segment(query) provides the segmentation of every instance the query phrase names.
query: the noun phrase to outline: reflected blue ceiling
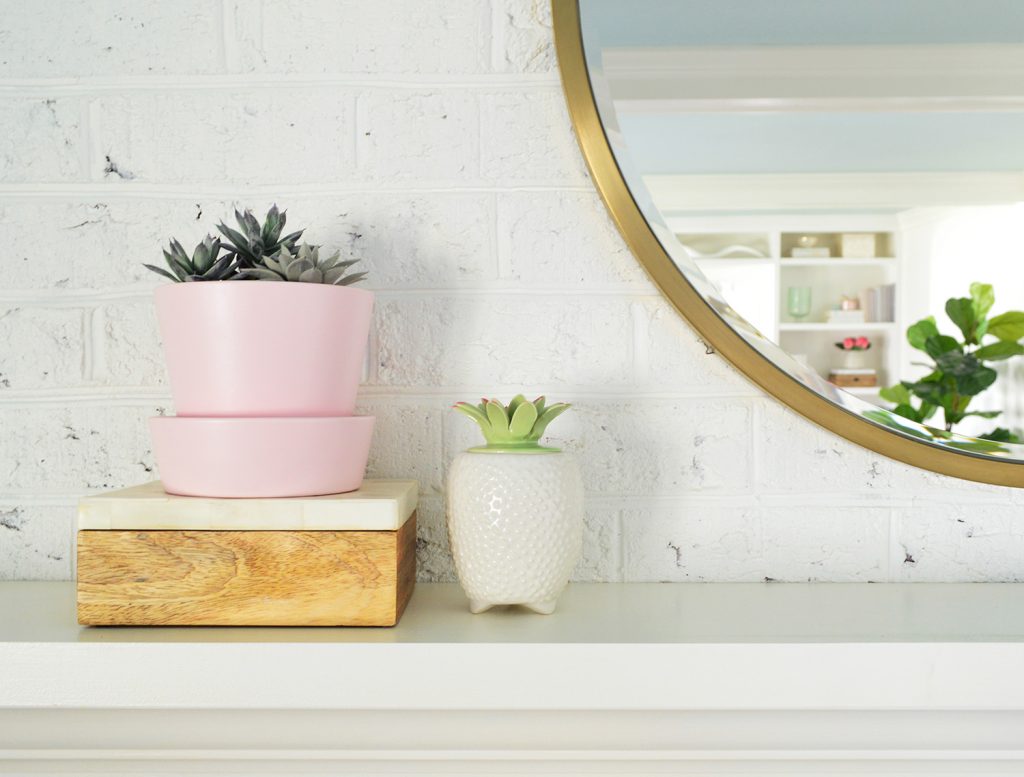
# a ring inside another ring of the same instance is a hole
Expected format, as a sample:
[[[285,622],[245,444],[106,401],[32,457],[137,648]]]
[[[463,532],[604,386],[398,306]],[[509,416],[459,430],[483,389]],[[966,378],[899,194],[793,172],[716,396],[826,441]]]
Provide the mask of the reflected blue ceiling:
[[[699,114],[620,115],[618,120],[639,173],[722,174],[849,172],[987,172],[1024,171],[1024,113],[887,113]]]
[[[618,117],[639,173],[711,173],[1009,171],[1024,171],[1024,114],[1012,113],[892,113],[631,114]],[[584,41],[591,54],[600,46],[858,45],[1024,43],[1024,0],[581,0]]]
[[[920,44],[935,43],[1024,43],[1024,0],[581,0],[583,34],[589,45],[598,40],[602,46],[670,46]]]

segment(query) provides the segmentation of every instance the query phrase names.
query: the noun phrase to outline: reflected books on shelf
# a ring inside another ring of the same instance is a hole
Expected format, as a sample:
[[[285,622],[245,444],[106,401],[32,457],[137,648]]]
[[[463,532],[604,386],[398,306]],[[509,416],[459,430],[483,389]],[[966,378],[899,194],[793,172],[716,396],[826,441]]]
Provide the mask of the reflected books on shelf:
[[[860,307],[866,322],[895,322],[895,284],[885,284],[865,289],[860,295]]]

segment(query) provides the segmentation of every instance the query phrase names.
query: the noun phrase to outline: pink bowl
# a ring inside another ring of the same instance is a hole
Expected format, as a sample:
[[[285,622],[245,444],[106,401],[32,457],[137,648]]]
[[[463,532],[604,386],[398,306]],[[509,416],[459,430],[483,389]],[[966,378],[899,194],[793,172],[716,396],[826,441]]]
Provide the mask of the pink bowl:
[[[374,294],[362,289],[310,283],[248,281],[223,281],[167,284],[156,290],[156,307],[176,412],[179,416],[238,417],[352,416],[365,354]]]
[[[156,417],[149,420],[157,462],[165,489],[168,493],[191,496],[242,498],[267,498],[309,496],[347,492],[358,489],[364,478],[374,423],[374,416],[349,417],[257,418],[206,418]]]

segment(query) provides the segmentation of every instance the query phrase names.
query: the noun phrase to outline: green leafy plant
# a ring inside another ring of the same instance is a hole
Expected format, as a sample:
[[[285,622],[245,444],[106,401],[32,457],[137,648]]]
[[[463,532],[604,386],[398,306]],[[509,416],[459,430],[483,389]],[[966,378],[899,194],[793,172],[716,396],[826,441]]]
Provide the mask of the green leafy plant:
[[[907,329],[907,339],[912,347],[926,354],[932,361],[920,364],[930,368],[930,373],[915,381],[903,381],[880,391],[881,398],[895,404],[894,413],[922,424],[942,409],[944,429],[951,432],[954,426],[970,416],[996,418],[1002,411],[972,411],[968,409],[973,398],[993,385],[999,374],[985,363],[1004,360],[1024,354],[1024,311],[1009,311],[988,319],[988,314],[996,300],[992,285],[974,282],[970,285],[970,297],[950,298],[945,305],[945,313],[962,335],[962,340],[940,333],[934,317],[929,317],[916,322]],[[998,428],[980,438],[1002,442],[1020,442],[1017,436],[1007,429]]]
[[[222,222],[216,227],[226,239],[226,246],[230,253],[237,257],[238,266],[242,269],[257,267],[265,263],[266,258],[275,256],[282,248],[294,252],[298,240],[305,230],[298,230],[282,236],[287,220],[286,211],[280,211],[275,204],[270,207],[262,226],[249,209],[239,212],[236,208],[235,217],[239,229],[233,229]]]
[[[143,265],[150,270],[175,282],[208,281],[228,280],[236,276],[236,267],[233,257],[227,253],[218,257],[221,250],[221,241],[208,235],[195,248],[191,257],[186,252],[180,242],[174,239],[170,239],[170,250],[164,250],[163,254],[170,271],[150,264]]]
[[[506,406],[496,399],[484,399],[476,405],[466,402],[458,402],[452,407],[477,422],[488,444],[470,450],[487,452],[508,451],[529,453],[558,451],[558,449],[539,446],[539,440],[551,422],[571,406],[566,403],[555,403],[547,405],[543,395],[531,402],[520,393]]]
[[[345,286],[359,282],[366,276],[366,272],[348,273],[349,268],[358,262],[358,259],[341,261],[339,251],[322,260],[319,255],[319,246],[313,246],[303,243],[293,255],[285,245],[274,255],[263,259],[262,264],[242,271],[242,275],[262,280],[319,283]]]

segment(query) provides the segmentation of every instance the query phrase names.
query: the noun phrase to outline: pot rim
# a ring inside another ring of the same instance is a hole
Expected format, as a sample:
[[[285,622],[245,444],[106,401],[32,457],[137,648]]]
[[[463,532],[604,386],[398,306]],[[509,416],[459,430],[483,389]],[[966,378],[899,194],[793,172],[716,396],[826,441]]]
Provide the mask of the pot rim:
[[[330,284],[278,281],[250,281],[203,281],[172,283],[169,282],[155,288],[154,293],[157,298],[178,294],[207,295],[230,295],[243,296],[247,294],[304,295],[311,297],[321,296],[325,298],[340,293],[373,298],[374,293],[368,289],[351,286],[338,286]],[[231,289],[245,289],[249,286],[262,291],[251,290],[247,291]]]

